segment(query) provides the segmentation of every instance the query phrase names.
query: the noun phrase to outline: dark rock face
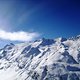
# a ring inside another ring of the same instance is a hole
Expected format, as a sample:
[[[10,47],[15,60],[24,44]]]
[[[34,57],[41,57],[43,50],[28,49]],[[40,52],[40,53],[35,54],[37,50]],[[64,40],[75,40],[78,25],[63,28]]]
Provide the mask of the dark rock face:
[[[55,41],[52,39],[47,39],[43,38],[42,41],[42,43],[40,45],[44,46],[53,44]]]
[[[69,75],[69,80],[80,80],[78,76],[74,73],[73,73]]]

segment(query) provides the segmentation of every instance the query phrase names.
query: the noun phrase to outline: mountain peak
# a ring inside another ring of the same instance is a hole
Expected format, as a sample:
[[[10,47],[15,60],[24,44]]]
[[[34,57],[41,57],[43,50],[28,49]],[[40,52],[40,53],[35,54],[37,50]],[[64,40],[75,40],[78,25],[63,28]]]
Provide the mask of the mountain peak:
[[[42,43],[41,44],[42,46],[54,44],[52,43],[56,42],[52,39],[48,39],[42,38]]]
[[[80,39],[80,35],[75,36],[68,39],[72,40],[76,40]]]
[[[4,49],[8,49],[8,50],[13,48],[15,45],[13,43],[9,43],[11,44],[6,44],[8,45],[4,46]]]
[[[57,42],[63,42],[67,40],[66,38],[60,37],[54,40]]]

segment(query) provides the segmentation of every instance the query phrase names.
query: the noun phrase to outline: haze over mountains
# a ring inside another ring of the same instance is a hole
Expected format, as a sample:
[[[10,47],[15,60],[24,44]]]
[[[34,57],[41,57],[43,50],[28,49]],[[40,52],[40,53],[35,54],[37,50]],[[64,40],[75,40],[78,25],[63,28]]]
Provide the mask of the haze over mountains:
[[[67,39],[65,38],[49,39],[44,39],[46,38],[41,39],[31,42],[27,43],[13,44],[11,43],[5,46],[3,47],[5,48],[0,49],[0,80],[80,80],[80,35],[78,35],[78,36]]]

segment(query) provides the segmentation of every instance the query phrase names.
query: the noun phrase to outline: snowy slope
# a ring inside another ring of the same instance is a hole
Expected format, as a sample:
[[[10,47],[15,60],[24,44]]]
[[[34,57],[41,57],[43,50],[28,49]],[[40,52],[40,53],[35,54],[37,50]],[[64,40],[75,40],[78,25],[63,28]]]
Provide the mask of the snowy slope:
[[[16,44],[15,45],[11,43],[12,44],[7,45],[2,49],[0,49],[0,80],[80,80],[80,36],[76,36],[69,39],[62,38],[58,38],[53,40],[54,39],[48,39],[42,38],[44,39],[37,40],[33,42],[26,43]]]

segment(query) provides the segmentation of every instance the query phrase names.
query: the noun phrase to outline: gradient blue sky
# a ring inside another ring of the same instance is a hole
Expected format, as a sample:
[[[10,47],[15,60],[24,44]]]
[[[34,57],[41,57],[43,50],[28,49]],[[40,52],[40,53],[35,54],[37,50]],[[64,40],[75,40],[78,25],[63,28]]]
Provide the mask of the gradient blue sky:
[[[63,37],[68,37],[75,36],[80,34],[80,0],[0,0],[0,29],[2,29],[10,32],[19,31],[34,32],[38,32],[40,35],[39,39],[40,38],[44,37],[47,38],[54,38],[62,36]],[[2,46],[3,45],[6,43],[10,42],[11,41],[2,40],[1,38],[0,42]]]

